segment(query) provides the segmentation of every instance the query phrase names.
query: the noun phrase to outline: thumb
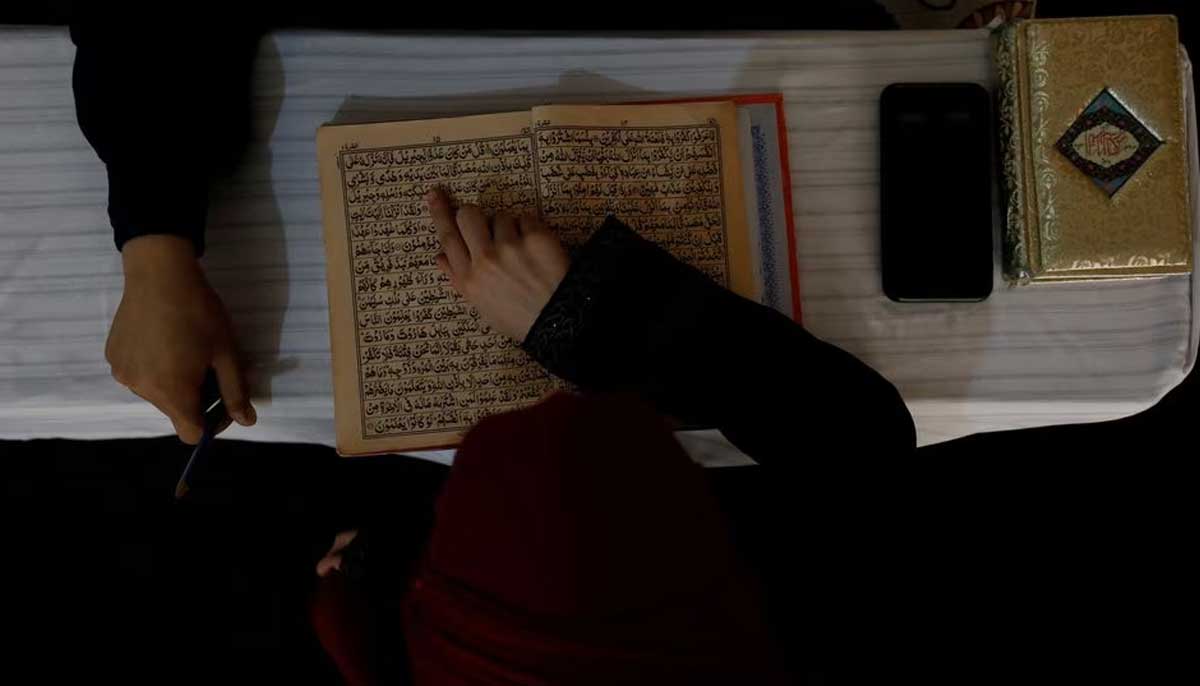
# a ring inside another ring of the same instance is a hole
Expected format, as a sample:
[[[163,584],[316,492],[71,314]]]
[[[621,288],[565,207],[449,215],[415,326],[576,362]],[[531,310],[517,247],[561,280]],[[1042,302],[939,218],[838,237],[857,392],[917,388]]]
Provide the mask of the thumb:
[[[240,425],[250,426],[256,423],[256,413],[249,400],[243,375],[235,353],[231,347],[227,347],[217,352],[213,359],[212,365],[217,377],[218,385],[222,400],[230,417]]]

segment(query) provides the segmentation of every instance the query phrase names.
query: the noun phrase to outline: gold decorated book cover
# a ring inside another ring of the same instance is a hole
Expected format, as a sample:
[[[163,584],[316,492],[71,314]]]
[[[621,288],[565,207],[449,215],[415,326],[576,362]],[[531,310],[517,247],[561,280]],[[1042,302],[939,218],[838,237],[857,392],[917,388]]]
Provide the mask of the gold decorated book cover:
[[[1007,25],[998,34],[996,52],[1000,86],[1000,127],[1005,195],[1005,275],[1019,282],[1139,277],[1189,273],[1191,265],[1187,148],[1181,60],[1176,20],[1168,15],[1114,18],[1022,21]]]

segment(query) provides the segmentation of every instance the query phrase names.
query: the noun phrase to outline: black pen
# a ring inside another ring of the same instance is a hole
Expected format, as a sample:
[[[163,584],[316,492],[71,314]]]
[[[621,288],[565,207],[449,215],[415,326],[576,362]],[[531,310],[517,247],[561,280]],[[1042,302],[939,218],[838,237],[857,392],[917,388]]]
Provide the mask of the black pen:
[[[190,491],[192,473],[206,452],[216,433],[228,423],[228,414],[220,396],[217,380],[214,370],[208,369],[201,390],[201,395],[204,420],[204,429],[200,440],[194,448],[175,489],[175,499],[181,499]]]

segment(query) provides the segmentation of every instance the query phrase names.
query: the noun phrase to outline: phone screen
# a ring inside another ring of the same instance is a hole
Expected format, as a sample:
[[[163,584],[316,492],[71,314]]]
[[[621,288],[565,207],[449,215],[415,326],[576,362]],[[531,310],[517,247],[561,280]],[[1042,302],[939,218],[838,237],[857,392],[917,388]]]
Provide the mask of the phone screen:
[[[990,103],[987,91],[977,84],[892,84],[881,95],[881,262],[884,293],[894,301],[979,301],[991,293],[993,274],[991,184]]]

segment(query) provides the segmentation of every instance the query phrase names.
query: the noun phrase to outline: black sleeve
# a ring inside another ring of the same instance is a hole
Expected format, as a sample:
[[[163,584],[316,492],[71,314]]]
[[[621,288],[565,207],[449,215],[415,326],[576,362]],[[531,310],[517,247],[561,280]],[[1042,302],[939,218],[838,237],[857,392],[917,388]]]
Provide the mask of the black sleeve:
[[[901,454],[915,449],[915,431],[912,419],[894,386],[847,352],[819,340],[784,315],[733,294],[610,217],[574,257],[571,268],[528,334],[522,346],[552,373],[587,390],[636,392],[687,425],[718,427],[736,446],[761,462],[815,450]]]
[[[254,27],[220,26],[185,21],[153,30],[122,28],[81,20],[71,25],[71,37],[76,46],[73,81],[77,119],[83,133],[107,167],[109,214],[118,250],[130,239],[145,234],[175,234],[191,239],[199,256],[204,250],[204,230],[210,181],[234,167],[249,137],[249,79],[260,31]]]

